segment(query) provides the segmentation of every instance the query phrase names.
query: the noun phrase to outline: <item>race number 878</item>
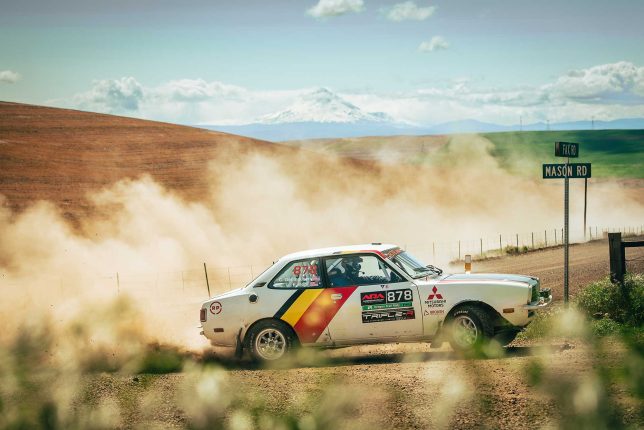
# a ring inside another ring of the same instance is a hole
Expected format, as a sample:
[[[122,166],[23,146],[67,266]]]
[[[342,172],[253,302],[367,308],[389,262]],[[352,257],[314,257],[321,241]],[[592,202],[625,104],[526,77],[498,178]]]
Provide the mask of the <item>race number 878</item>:
[[[403,290],[392,290],[386,292],[386,302],[389,303],[405,302],[412,301],[412,291],[409,289],[405,289]]]

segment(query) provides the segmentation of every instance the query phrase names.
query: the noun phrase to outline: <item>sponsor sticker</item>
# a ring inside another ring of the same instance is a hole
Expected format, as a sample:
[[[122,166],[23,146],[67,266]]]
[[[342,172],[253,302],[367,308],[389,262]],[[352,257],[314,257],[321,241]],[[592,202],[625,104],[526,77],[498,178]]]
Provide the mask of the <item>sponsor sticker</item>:
[[[415,319],[415,313],[414,309],[400,309],[398,310],[388,310],[382,311],[362,312],[362,322],[367,323],[382,322]]]
[[[413,307],[413,303],[411,302],[402,302],[398,303],[389,303],[369,305],[364,305],[362,306],[362,310],[372,310],[393,309],[402,308]]]
[[[211,303],[210,308],[211,313],[215,315],[219,314],[222,312],[223,308],[222,304],[220,302],[214,301],[216,302]]]
[[[411,319],[415,319],[415,313],[413,307],[413,294],[411,289],[400,289],[396,290],[378,291],[361,293],[362,321],[364,323],[392,321]]]
[[[425,301],[426,305],[431,308],[444,308],[446,301],[443,297],[438,291],[437,287],[435,285]],[[443,313],[443,311],[435,313],[430,311],[431,314],[439,314]]]
[[[361,293],[361,305],[382,304],[386,303],[386,292],[369,292],[367,293]]]
[[[411,289],[400,289],[398,290],[378,291],[361,293],[361,305],[363,306],[367,305],[388,304],[410,302],[413,300],[413,294]]]
[[[386,258],[390,259],[403,252],[402,249],[398,248],[391,248],[393,249],[385,250],[383,253],[383,254]]]

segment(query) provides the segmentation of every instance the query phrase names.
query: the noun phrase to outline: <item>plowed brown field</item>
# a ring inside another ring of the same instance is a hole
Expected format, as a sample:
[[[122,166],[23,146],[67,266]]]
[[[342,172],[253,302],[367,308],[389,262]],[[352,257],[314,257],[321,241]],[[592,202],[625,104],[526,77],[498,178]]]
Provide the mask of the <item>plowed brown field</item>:
[[[0,194],[7,197],[10,208],[20,210],[35,200],[48,200],[60,207],[68,217],[74,218],[87,204],[85,197],[87,192],[95,191],[125,178],[134,179],[146,174],[151,176],[155,181],[191,200],[196,200],[208,190],[207,177],[209,161],[221,159],[223,154],[259,151],[267,154],[293,150],[253,139],[190,127],[109,115],[4,102],[0,102]]]

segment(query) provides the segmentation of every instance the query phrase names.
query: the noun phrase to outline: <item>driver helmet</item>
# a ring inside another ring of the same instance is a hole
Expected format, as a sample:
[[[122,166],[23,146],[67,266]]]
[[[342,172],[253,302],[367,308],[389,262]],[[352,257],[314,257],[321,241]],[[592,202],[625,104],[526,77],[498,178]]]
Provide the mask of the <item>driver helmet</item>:
[[[350,256],[343,259],[342,263],[347,273],[353,275],[357,275],[361,268],[361,264],[363,260],[361,256]]]

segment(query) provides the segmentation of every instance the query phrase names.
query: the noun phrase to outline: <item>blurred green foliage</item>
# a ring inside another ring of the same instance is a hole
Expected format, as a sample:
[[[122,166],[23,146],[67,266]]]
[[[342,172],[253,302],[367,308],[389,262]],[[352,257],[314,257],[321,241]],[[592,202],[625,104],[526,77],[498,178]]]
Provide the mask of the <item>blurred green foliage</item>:
[[[632,327],[641,327],[644,323],[644,275],[640,274],[627,274],[623,286],[611,283],[608,277],[589,285],[580,292],[576,298],[576,303],[578,307],[590,317],[596,317],[601,314],[620,324],[625,324]]]

